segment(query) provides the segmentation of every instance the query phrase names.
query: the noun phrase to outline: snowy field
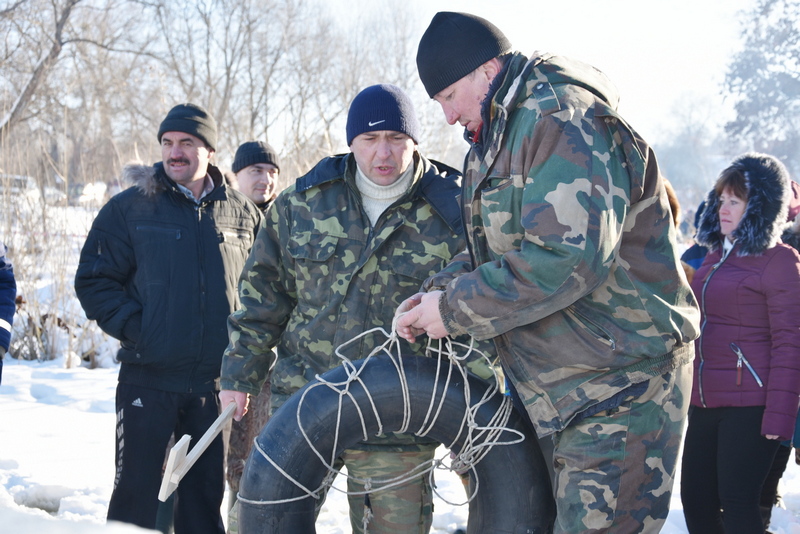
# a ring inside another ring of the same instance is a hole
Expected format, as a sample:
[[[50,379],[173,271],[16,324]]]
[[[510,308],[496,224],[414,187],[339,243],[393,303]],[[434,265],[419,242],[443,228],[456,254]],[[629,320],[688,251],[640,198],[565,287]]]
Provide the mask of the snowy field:
[[[105,524],[105,514],[114,476],[114,396],[117,368],[86,369],[81,367],[65,370],[64,359],[45,362],[6,360],[0,389],[0,532],[23,534],[33,533],[84,534],[102,533],[117,534],[144,532],[131,526]],[[772,532],[779,534],[800,534],[800,468],[791,459],[781,487],[786,509],[774,509]],[[317,532],[329,534],[343,534],[349,531],[346,497],[341,493],[333,491],[317,524]],[[466,506],[451,506],[438,497],[435,502],[434,534],[449,534],[467,523]],[[437,490],[450,502],[464,501],[464,491],[455,475],[437,474]],[[686,532],[679,497],[674,494],[670,516],[662,533],[677,534]]]

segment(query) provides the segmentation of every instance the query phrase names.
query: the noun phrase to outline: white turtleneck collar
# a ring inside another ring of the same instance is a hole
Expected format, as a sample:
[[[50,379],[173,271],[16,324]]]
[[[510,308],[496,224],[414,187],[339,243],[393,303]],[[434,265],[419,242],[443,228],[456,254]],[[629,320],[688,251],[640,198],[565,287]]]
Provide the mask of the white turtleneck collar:
[[[414,162],[400,176],[394,183],[385,186],[379,185],[370,180],[356,164],[355,183],[362,196],[362,203],[373,227],[382,213],[396,201],[404,195],[409,188],[414,176]]]

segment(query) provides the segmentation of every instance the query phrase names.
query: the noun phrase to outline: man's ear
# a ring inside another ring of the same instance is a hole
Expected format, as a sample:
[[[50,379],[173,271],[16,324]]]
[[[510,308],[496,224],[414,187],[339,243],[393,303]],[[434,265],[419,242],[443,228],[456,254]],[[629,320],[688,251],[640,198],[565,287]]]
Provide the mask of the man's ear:
[[[487,78],[491,82],[499,73],[502,69],[502,64],[497,58],[493,58],[488,61],[479,67],[479,69]]]

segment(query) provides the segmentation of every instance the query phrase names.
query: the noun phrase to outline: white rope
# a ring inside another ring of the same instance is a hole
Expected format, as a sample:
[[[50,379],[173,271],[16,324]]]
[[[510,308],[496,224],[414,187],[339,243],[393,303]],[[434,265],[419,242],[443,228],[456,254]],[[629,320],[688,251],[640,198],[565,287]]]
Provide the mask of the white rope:
[[[476,353],[493,369],[492,364],[487,355],[475,347],[473,341],[468,345],[448,339],[434,341],[429,339],[425,354],[438,361],[434,386],[421,428],[410,430],[411,414],[410,392],[400,353],[400,341],[395,331],[398,316],[394,319],[391,335],[382,328],[371,329],[340,345],[335,352],[348,374],[342,382],[331,382],[316,375],[317,382],[304,390],[297,407],[296,418],[301,434],[312,451],[328,471],[321,485],[315,489],[306,488],[272,460],[254,439],[255,449],[280,473],[304,492],[302,496],[274,501],[252,500],[237,496],[241,502],[253,505],[281,504],[308,498],[320,499],[327,487],[351,495],[363,495],[403,485],[421,476],[429,476],[434,493],[450,505],[462,505],[471,501],[478,492],[480,483],[475,467],[495,445],[513,445],[524,440],[523,433],[507,427],[513,409],[509,398],[504,396],[500,406],[487,425],[479,426],[475,419],[478,410],[496,395],[501,395],[497,376],[481,398],[473,404],[464,362]],[[378,434],[383,434],[383,423],[372,395],[360,376],[371,358],[380,353],[388,354],[396,369],[399,380],[403,406],[403,421],[398,433],[410,433],[423,437],[434,429],[444,407],[448,387],[456,372],[462,378],[467,409],[463,415],[459,431],[450,444],[444,444],[449,450],[464,434],[464,444],[459,453],[447,455],[450,463],[444,458],[423,462],[402,475],[384,480],[358,478],[348,474],[348,478],[365,485],[365,491],[344,491],[331,485],[339,471],[333,467],[336,458],[344,397],[348,397],[356,409],[364,441],[370,439],[362,407],[356,402],[350,390],[352,384],[360,384],[366,393],[370,408],[378,424]],[[316,387],[326,387],[338,393],[338,403],[336,433],[330,458],[324,458],[301,424],[301,412],[307,395]],[[433,481],[434,470],[447,470],[459,473],[472,472],[475,482],[472,492],[464,503],[451,503],[436,491]],[[387,340],[371,352],[359,368],[352,361],[341,353],[341,349],[363,337],[375,333],[382,333]],[[447,375],[441,392],[437,391],[442,367],[447,364]],[[500,439],[504,432],[516,435],[515,439]]]

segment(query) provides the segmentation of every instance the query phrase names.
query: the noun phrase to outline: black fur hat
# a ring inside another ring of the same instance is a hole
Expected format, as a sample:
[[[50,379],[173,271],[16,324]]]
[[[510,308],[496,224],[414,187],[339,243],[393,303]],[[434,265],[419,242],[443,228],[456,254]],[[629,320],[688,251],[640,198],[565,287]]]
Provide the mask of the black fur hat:
[[[773,156],[757,153],[747,153],[736,158],[723,173],[729,170],[737,170],[744,176],[748,194],[747,205],[737,228],[733,231],[732,236],[737,242],[737,254],[741,256],[758,255],[777,244],[785,227],[791,190],[789,174],[784,165]],[[702,213],[696,237],[696,241],[712,250],[719,248],[721,241],[719,214],[719,198],[713,188],[706,196],[706,206]]]

